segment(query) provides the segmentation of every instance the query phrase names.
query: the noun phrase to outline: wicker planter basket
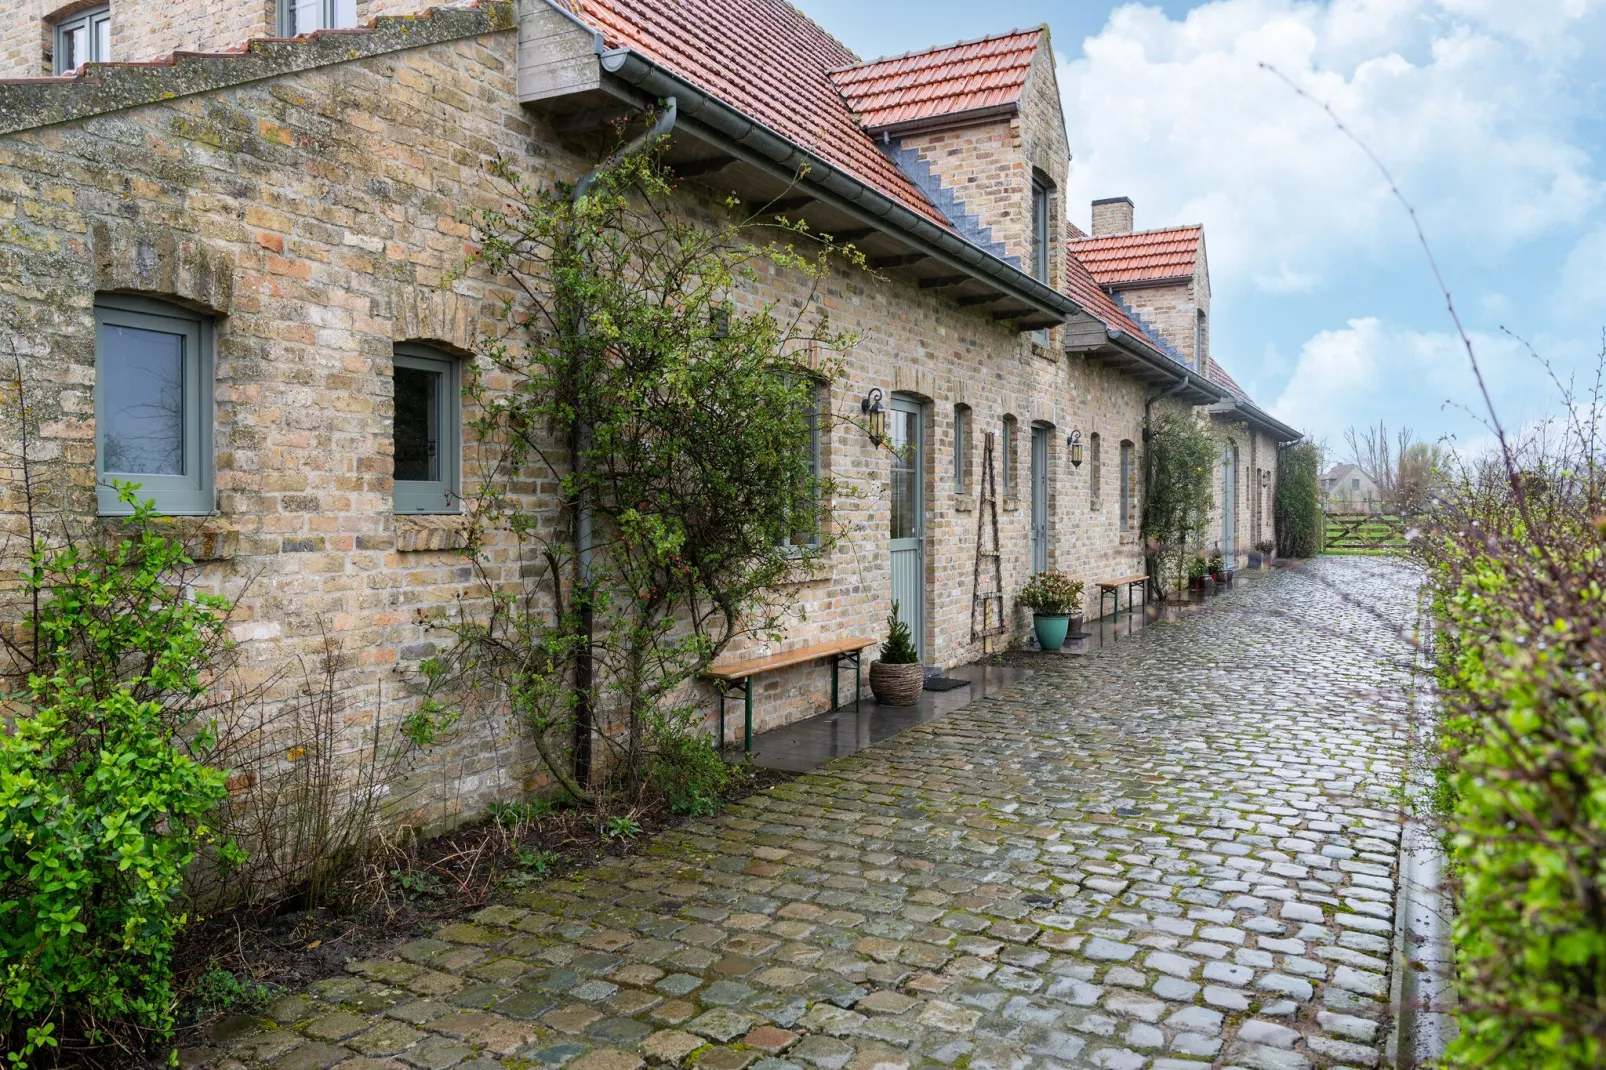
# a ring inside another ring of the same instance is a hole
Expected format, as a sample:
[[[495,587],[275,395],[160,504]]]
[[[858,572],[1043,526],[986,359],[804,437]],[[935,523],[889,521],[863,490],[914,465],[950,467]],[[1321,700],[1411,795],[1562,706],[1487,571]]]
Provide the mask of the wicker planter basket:
[[[878,704],[890,706],[907,706],[915,704],[924,688],[925,667],[922,663],[900,664],[888,664],[876,659],[869,667],[869,685]]]

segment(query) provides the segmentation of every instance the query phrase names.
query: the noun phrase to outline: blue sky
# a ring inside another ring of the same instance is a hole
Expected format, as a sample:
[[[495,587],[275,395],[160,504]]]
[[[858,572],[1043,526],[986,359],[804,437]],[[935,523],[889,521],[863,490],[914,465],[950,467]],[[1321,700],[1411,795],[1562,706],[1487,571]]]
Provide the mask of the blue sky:
[[[1072,219],[1085,228],[1090,198],[1123,194],[1133,197],[1140,229],[1186,222],[1205,223],[1213,286],[1213,352],[1260,404],[1326,442],[1342,460],[1344,427],[1382,420],[1476,448],[1487,437],[1464,408],[1482,411],[1470,369],[1406,215],[1370,163],[1324,114],[1259,66],[1268,63],[1334,109],[1389,167],[1419,215],[1474,344],[1504,423],[1527,426],[1559,405],[1541,367],[1502,327],[1527,341],[1561,373],[1592,377],[1606,327],[1606,64],[1606,0],[1224,0],[1139,4],[948,0],[793,0],[858,54],[869,59],[1043,22],[1050,25],[1073,158],[1067,198]]]

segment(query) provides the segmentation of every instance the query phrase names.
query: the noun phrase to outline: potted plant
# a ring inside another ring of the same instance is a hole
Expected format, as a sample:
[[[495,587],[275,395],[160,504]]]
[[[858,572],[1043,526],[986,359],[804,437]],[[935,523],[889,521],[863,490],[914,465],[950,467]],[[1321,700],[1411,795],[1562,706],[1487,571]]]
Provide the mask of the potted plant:
[[[1275,543],[1268,539],[1256,543],[1254,547],[1255,553],[1250,555],[1250,566],[1254,568],[1264,568],[1269,567],[1275,554]]]
[[[1220,549],[1213,551],[1208,561],[1208,572],[1212,580],[1218,583],[1223,583],[1227,580],[1224,556]]]
[[[1062,647],[1070,627],[1071,615],[1075,614],[1079,622],[1084,585],[1082,581],[1073,579],[1060,572],[1050,570],[1036,574],[1021,591],[1019,602],[1034,612],[1034,630],[1040,647],[1046,651],[1057,651]]]
[[[888,620],[889,634],[881,649],[880,658],[872,662],[869,669],[869,684],[876,701],[881,705],[894,706],[914,705],[924,688],[924,667],[920,660],[908,626],[900,619],[898,602],[894,601]]]
[[[1196,554],[1189,562],[1188,571],[1189,588],[1193,590],[1202,590],[1205,585],[1205,579],[1208,573],[1207,561],[1202,554]]]

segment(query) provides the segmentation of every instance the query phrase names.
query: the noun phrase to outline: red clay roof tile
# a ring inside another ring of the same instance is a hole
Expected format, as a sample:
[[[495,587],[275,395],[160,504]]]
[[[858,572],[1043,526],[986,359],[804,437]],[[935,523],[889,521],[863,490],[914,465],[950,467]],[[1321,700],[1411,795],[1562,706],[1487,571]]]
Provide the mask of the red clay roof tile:
[[[1017,105],[1044,32],[1039,28],[1003,34],[839,69],[831,72],[832,80],[865,127],[873,129],[985,109]]]
[[[1096,280],[1104,286],[1190,276],[1195,272],[1203,232],[1201,226],[1191,225],[1135,233],[1078,239],[1070,243],[1074,256],[1082,261]]]
[[[1155,346],[1154,341],[1139,323],[1133,320],[1101,286],[1074,254],[1067,257],[1066,293],[1086,311],[1105,323],[1106,327],[1122,331],[1136,339]]]
[[[858,64],[858,57],[784,0],[568,0],[573,11],[603,34],[609,46],[628,47],[705,90],[784,137],[951,231],[948,221],[859,125],[831,80],[830,70]]]
[[[1254,404],[1252,400],[1213,357],[1207,357],[1207,363],[1206,374],[1207,378],[1224,388],[1235,397],[1250,404]]]

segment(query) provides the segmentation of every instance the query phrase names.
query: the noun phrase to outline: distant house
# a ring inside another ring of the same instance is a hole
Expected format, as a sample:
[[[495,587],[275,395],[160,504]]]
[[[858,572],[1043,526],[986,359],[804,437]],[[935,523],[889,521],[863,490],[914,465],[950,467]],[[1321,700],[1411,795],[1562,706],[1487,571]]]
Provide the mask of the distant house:
[[[1382,511],[1384,505],[1382,492],[1375,482],[1355,464],[1339,464],[1330,469],[1321,479],[1321,488],[1330,508],[1339,511],[1364,512],[1372,513]]]

